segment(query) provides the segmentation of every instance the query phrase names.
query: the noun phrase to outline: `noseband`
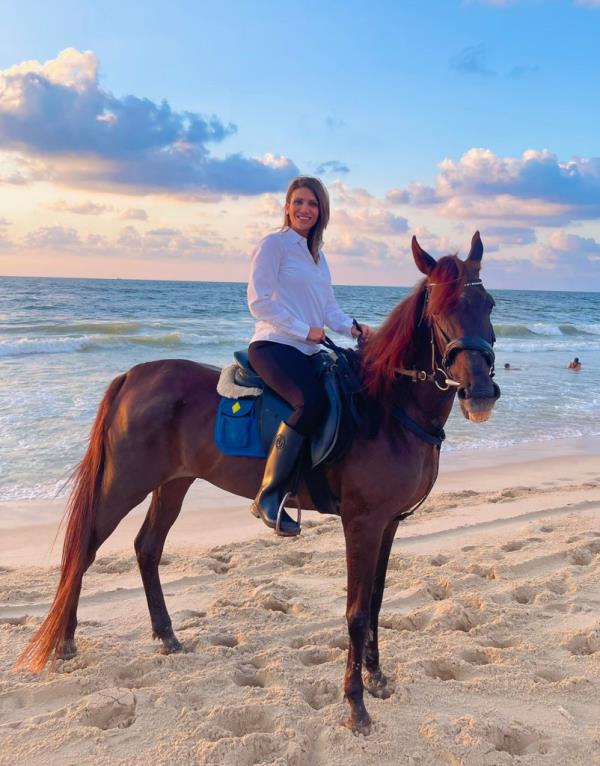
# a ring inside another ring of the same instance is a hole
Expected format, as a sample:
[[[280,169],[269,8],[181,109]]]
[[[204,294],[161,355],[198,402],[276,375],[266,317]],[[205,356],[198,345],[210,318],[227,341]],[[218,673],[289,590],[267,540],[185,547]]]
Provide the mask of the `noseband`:
[[[494,376],[495,353],[491,344],[479,336],[464,336],[451,340],[437,322],[433,318],[431,328],[431,372],[420,370],[411,370],[400,368],[396,369],[396,374],[411,378],[415,382],[433,382],[439,390],[446,391],[453,387],[460,387],[460,383],[451,378],[448,369],[453,363],[458,353],[468,350],[480,352],[484,357],[490,368],[490,377]],[[437,365],[435,360],[436,348],[434,326],[445,341],[445,348],[442,355],[441,363]],[[465,287],[481,285],[482,280],[465,283]],[[438,282],[427,285],[427,289],[437,286]],[[441,376],[441,382],[437,378]]]

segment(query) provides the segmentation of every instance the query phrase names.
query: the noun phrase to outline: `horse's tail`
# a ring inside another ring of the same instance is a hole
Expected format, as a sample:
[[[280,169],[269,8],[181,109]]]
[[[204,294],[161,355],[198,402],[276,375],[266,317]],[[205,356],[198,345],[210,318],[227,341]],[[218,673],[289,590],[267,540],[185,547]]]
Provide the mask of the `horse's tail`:
[[[50,655],[55,661],[57,650],[65,638],[72,606],[78,595],[79,582],[88,564],[88,552],[94,524],[94,519],[104,468],[104,452],[106,421],[114,401],[126,378],[125,373],[112,381],[101,402],[91,431],[89,443],[85,456],[73,474],[74,484],[65,512],[66,526],[63,548],[59,584],[51,607],[45,619],[17,660],[16,668],[26,668],[41,673]]]

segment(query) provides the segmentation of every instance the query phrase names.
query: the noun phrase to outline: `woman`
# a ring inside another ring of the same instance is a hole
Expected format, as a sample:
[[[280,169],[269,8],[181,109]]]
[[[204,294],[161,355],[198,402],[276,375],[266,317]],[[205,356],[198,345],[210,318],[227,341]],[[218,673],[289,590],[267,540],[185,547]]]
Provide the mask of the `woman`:
[[[268,385],[293,407],[292,414],[279,426],[268,456],[262,483],[252,507],[252,513],[263,520],[268,527],[275,528],[278,510],[284,494],[283,487],[293,469],[308,436],[318,424],[326,404],[324,392],[309,358],[319,352],[319,343],[325,338],[324,326],[355,339],[360,333],[350,317],[339,308],[333,292],[330,273],[321,247],[323,233],[329,221],[329,199],[326,189],[318,179],[302,175],[291,182],[286,195],[283,226],[281,230],[264,238],[253,255],[247,293],[250,312],[256,318],[256,329],[249,346],[249,359],[253,367]],[[280,520],[279,535],[294,536],[300,533],[300,526],[284,511]],[[364,323],[361,328],[363,337],[367,337],[370,331]]]

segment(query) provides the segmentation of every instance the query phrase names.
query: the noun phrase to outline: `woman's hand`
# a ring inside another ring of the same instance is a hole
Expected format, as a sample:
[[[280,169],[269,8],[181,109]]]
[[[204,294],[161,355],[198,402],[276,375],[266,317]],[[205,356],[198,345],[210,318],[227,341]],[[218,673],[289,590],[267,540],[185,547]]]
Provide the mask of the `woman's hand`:
[[[372,332],[370,327],[366,323],[361,323],[360,327],[361,331],[358,330],[356,326],[352,326],[351,331],[352,337],[356,339],[362,336],[363,340],[367,340]]]
[[[324,339],[325,335],[324,328],[320,327],[311,327],[307,336],[307,340],[317,343],[321,343]]]

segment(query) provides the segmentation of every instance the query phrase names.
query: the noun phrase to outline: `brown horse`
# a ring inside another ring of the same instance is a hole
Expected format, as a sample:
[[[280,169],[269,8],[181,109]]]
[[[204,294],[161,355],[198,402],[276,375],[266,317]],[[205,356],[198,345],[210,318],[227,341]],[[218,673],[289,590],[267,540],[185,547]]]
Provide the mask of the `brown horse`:
[[[365,346],[361,363],[366,401],[376,402],[381,417],[377,434],[359,432],[346,458],[326,470],[333,492],[340,498],[347,559],[347,618],[350,641],[344,687],[351,711],[346,724],[355,731],[368,733],[371,723],[363,701],[364,685],[375,696],[387,697],[390,693],[379,663],[378,622],[389,555],[399,520],[428,494],[437,476],[440,434],[458,392],[461,409],[468,420],[485,421],[500,393],[493,381],[493,331],[489,316],[494,302],[478,279],[483,247],[477,231],[467,260],[448,255],[437,262],[413,240],[413,258],[426,277],[394,310]],[[197,477],[238,495],[252,499],[259,486],[264,466],[263,459],[224,456],[216,448],[213,437],[218,369],[184,360],[165,360],[138,365],[112,381],[102,400],[91,433],[89,447],[77,471],[67,511],[67,523],[59,585],[50,611],[19,659],[19,665],[39,672],[49,659],[74,656],[77,609],[83,575],[94,559],[98,549],[128,512],[152,492],[150,508],[134,543],[148,604],[154,636],[162,641],[164,653],[183,649],[173,631],[157,571],[168,531],[178,516],[187,490]],[[304,488],[299,493],[303,508],[312,507]]]

